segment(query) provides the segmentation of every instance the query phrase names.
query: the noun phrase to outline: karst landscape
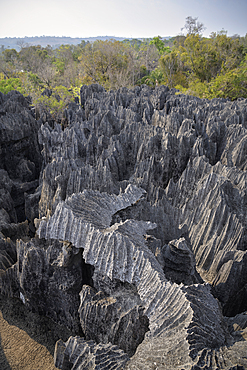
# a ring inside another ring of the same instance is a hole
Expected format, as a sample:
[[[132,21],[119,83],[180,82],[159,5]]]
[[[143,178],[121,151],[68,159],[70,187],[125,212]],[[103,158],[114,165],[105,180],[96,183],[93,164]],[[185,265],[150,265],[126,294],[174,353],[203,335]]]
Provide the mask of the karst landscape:
[[[53,362],[57,369],[133,369],[154,370],[221,369],[236,370],[247,369],[247,167],[247,100],[242,98],[232,101],[228,99],[202,99],[182,94],[163,85],[152,88],[145,85],[109,91],[97,84],[80,87],[80,104],[72,103],[66,108],[64,125],[48,123],[45,112],[36,117],[28,100],[16,90],[0,96],[0,281],[1,300],[11,300],[13,307],[18,304],[20,310],[36,317],[37,338],[39,321],[46,320],[51,330],[56,324],[67,337],[57,335]]]

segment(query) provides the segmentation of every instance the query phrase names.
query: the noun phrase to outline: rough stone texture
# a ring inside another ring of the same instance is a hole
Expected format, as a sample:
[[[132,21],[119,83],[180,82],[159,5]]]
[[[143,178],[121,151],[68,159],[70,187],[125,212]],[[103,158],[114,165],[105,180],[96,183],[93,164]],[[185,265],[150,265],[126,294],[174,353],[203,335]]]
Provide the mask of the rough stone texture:
[[[72,333],[48,318],[34,313],[27,309],[21,300],[16,298],[9,298],[0,294],[0,331],[1,335],[0,352],[0,366],[1,370],[21,369],[30,370],[56,370],[53,357],[56,343],[61,338],[66,342]]]
[[[247,100],[241,99],[233,102],[223,99],[206,100],[178,94],[164,86],[152,90],[145,86],[108,92],[98,85],[81,87],[81,106],[72,103],[65,113],[67,127],[37,123],[39,144],[42,148],[43,163],[39,183],[31,175],[41,164],[22,154],[14,171],[2,166],[0,224],[4,225],[1,249],[13,254],[13,258],[2,256],[1,291],[5,294],[21,296],[27,308],[46,315],[78,333],[66,342],[58,341],[55,353],[56,366],[62,369],[191,369],[247,369],[246,325],[243,312],[247,311],[246,242],[246,180]],[[16,128],[23,111],[29,108],[18,93],[18,105],[10,102],[4,106],[7,98],[0,95],[1,109],[19,115],[15,122]],[[28,226],[31,233],[38,232],[32,240],[25,239],[20,230]],[[28,219],[25,224],[16,224],[20,219],[19,204]],[[15,241],[15,233],[22,236],[15,250],[7,237]]]
[[[73,369],[74,370],[90,369],[101,370],[119,370],[123,369],[125,365],[128,360],[128,356],[116,346],[110,344],[97,344],[92,341],[86,341],[80,337],[70,337],[66,343],[59,341],[57,342],[54,356],[55,360],[55,366],[60,369],[65,370]]]
[[[26,217],[25,212],[25,197],[27,198],[39,184],[38,179],[42,163],[42,159],[37,136],[40,125],[33,117],[27,100],[21,94],[16,91],[12,91],[6,95],[1,94],[0,101],[0,210],[7,213],[5,220],[8,223],[15,223],[25,221]]]
[[[80,303],[79,293],[83,284],[92,284],[92,267],[85,264],[80,251],[76,250],[70,243],[54,241],[44,242],[36,238],[24,243],[21,239],[17,243],[17,262],[10,267],[8,266],[7,270],[2,272],[2,277],[0,287],[2,293],[6,293],[10,296],[21,297],[27,308],[33,312],[52,318],[55,322],[68,328],[74,333],[81,334],[81,330],[79,320],[78,308]]]
[[[180,210],[180,222],[188,226],[190,238],[198,269],[203,277],[214,286],[214,292],[223,304],[223,312],[227,315],[233,315],[244,310],[246,306],[245,290],[246,280],[246,253],[245,249],[246,241],[245,201],[246,185],[246,174],[236,168],[227,168],[219,162],[214,166],[210,165],[204,156],[194,159],[184,172],[179,181],[175,185],[172,181],[166,190],[169,197]],[[185,185],[190,178],[190,186]]]
[[[3,234],[0,233],[0,270],[6,271],[5,270],[8,268],[12,266],[15,262],[17,258],[15,244],[8,238],[9,239],[4,238]]]
[[[178,240],[171,241],[166,245],[164,246],[161,252],[163,256],[164,270],[166,277],[170,280],[177,283],[177,284],[182,283],[186,285],[189,285],[197,283],[203,283],[203,281],[200,277],[196,270],[196,264],[194,256],[191,250],[191,247],[188,242],[183,237]]]
[[[242,312],[244,313],[239,314],[234,317],[228,317],[227,320],[229,330],[232,336],[236,336],[239,341],[247,340],[247,312]]]
[[[144,236],[147,230],[156,226],[148,222],[129,220],[110,226],[112,214],[121,207],[128,205],[127,196],[134,202],[139,200],[143,193],[133,186],[128,186],[124,194],[117,196],[110,196],[106,193],[102,193],[85,191],[69,198],[64,202],[59,203],[53,216],[47,221],[42,221],[38,231],[40,237],[59,239],[65,238],[77,248],[83,248],[83,256],[86,262],[94,266],[95,271],[110,278],[125,281],[135,286],[145,309],[144,313],[149,318],[149,330],[146,334],[144,341],[138,347],[136,353],[128,363],[127,368],[142,368],[150,369],[155,362],[164,368],[176,368],[180,364],[188,364],[199,363],[205,360],[201,351],[207,349],[207,354],[219,348],[224,348],[226,361],[230,364],[235,361],[235,357],[231,355],[233,341],[224,326],[224,321],[218,303],[213,297],[208,286],[199,284],[187,286],[172,284],[167,280],[161,267],[154,255],[146,245]],[[99,332],[94,331],[96,339],[101,338],[103,342],[113,334],[104,333],[104,326],[110,305],[116,302],[113,297],[104,298],[99,291],[97,299],[92,291],[85,287],[81,293],[81,305],[80,310],[82,326],[87,336],[92,324],[90,317],[94,317]],[[99,313],[104,319],[100,327],[98,321],[98,312],[94,316],[91,310],[105,310],[105,314]],[[235,344],[234,353],[239,353],[242,358],[242,347]],[[107,326],[110,331],[115,317],[111,317]],[[180,245],[186,242],[182,239],[172,244]],[[93,302],[95,301],[106,300],[100,303]],[[162,350],[162,355],[157,354]],[[171,358],[168,353],[173,353]],[[60,225],[66,225],[65,229]]]
[[[143,313],[144,309],[141,305],[141,300],[137,298],[132,289],[121,284],[115,289],[111,289],[111,295],[109,296],[100,291],[96,293],[94,291],[91,287],[84,285],[82,291],[80,292],[81,302],[79,309],[80,319],[83,332],[87,340],[91,339],[98,343],[102,343],[106,344],[109,342],[116,345],[130,356],[134,354],[137,347],[143,340],[146,331],[148,331],[148,319]],[[105,320],[101,320],[103,316]]]
[[[16,295],[18,291],[18,285],[16,275],[11,268],[17,260],[17,255],[15,243],[18,238],[25,240],[30,237],[31,229],[29,221],[33,221],[28,215],[32,213],[33,205],[26,206],[26,201],[30,195],[39,184],[39,175],[42,164],[42,158],[38,141],[38,133],[40,125],[33,117],[30,109],[28,100],[15,90],[5,95],[0,92],[0,269],[2,278],[0,282],[0,291],[13,295]],[[33,217],[39,216],[37,211]],[[34,207],[37,207],[37,201]],[[24,212],[26,207],[27,213]]]
[[[50,317],[56,322],[67,327],[75,332],[80,333],[78,309],[80,288],[83,284],[90,283],[90,274],[87,267],[83,261],[81,253],[75,252],[70,243],[63,243],[55,242],[49,243],[44,249],[44,243],[39,243],[34,239],[28,243],[18,242],[17,247],[18,260],[17,261],[17,278],[20,283],[20,292],[24,298],[26,306],[34,312]]]

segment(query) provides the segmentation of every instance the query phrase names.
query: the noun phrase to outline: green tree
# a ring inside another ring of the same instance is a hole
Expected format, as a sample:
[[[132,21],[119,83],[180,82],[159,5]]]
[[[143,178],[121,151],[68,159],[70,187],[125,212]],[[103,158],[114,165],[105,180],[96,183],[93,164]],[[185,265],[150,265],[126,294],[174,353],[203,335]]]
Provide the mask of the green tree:
[[[243,97],[243,98],[247,98],[247,56],[246,54],[244,61],[242,61],[238,67],[230,70],[215,77],[209,82],[206,81],[202,82],[197,78],[192,79],[190,80],[188,88],[184,88],[182,85],[176,87],[181,91],[186,94],[197,96],[201,98],[206,98],[210,99],[215,98],[228,98],[232,100]]]
[[[53,56],[52,51],[49,47],[47,48],[43,48],[40,46],[31,46],[27,47],[23,47],[19,53],[19,59],[21,63],[21,69],[26,72],[34,74],[38,76],[44,86],[49,88],[54,85],[54,80],[56,73],[56,68],[53,64]]]
[[[243,53],[246,54],[247,54],[247,32],[244,37],[240,37],[239,40],[240,44],[243,48]]]
[[[180,57],[187,71],[187,75],[193,78],[197,78],[202,82],[206,81],[208,82],[219,74],[224,73],[229,70],[237,67],[243,59],[243,49],[238,40],[230,38],[223,32],[211,34],[211,38],[201,38],[199,34],[191,34],[186,37],[183,46],[179,45]]]
[[[218,97],[229,98],[232,100],[242,97],[247,99],[247,56],[246,54],[244,61],[242,61],[238,67],[227,71],[226,73],[219,75],[210,82],[209,87],[209,97],[211,98]]]
[[[211,45],[205,38],[201,38],[199,34],[189,34],[186,38],[184,42],[184,46],[180,46],[180,57],[189,75],[193,75],[201,81],[210,80],[211,76],[211,69],[207,62],[212,61],[212,50]]]
[[[33,103],[36,107],[36,109],[40,112],[44,111],[50,113],[53,119],[57,122],[62,122],[64,109],[67,107],[70,102],[74,101],[74,93],[65,87],[63,86],[56,86],[51,92],[51,93],[50,97],[45,94],[36,94],[36,96],[33,96]]]
[[[73,45],[62,45],[57,49],[55,51],[55,56],[53,64],[56,66],[57,73],[55,78],[56,84],[65,86],[69,88],[72,85],[79,85],[79,59],[78,61],[80,47],[75,53],[75,49]]]
[[[171,52],[168,54],[161,56],[160,61],[159,59],[160,65],[165,77],[165,83],[170,87],[174,87],[177,85],[187,86],[187,82],[185,74],[183,72],[183,64],[180,57],[179,52],[176,48],[173,48]]]
[[[224,73],[224,72],[237,67],[241,62],[244,58],[244,48],[241,44],[239,38],[228,37],[226,31],[221,31],[217,33],[211,33],[210,38],[207,42],[212,43],[213,54],[214,58],[212,66],[212,76],[215,77],[220,73]]]
[[[19,67],[19,57],[18,52],[14,49],[4,49],[1,54],[0,57],[0,72],[4,74],[5,78],[9,78],[11,77],[16,78],[18,77]]]
[[[80,58],[84,76],[82,82],[87,84],[96,82],[101,84],[107,89],[114,89],[123,86],[127,86],[133,83],[133,75],[135,66],[134,63],[134,55],[128,45],[125,44],[118,41],[112,40],[102,41],[96,41],[92,44],[88,44],[86,45]]]
[[[23,94],[25,94],[25,90],[23,86],[22,82],[20,78],[9,78],[0,81],[0,91],[5,94],[6,94],[11,91],[16,90],[22,93]]]
[[[150,42],[150,45],[155,45],[155,46],[157,49],[160,55],[162,55],[166,53],[170,53],[171,51],[169,46],[165,46],[165,42],[162,40],[161,36],[156,36],[158,37],[154,37]]]
[[[154,88],[156,85],[160,85],[165,83],[164,76],[164,75],[161,69],[160,68],[156,68],[149,74],[143,77],[140,82],[142,83],[140,84],[145,84],[149,86]]]

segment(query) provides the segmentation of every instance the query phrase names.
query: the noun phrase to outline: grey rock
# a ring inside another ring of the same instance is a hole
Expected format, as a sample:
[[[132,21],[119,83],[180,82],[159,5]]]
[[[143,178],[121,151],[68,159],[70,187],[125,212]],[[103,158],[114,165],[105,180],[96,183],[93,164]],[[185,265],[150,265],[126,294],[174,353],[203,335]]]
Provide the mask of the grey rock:
[[[193,365],[193,361],[197,362],[201,357],[201,351],[206,348],[209,350],[232,345],[230,334],[224,329],[224,322],[218,303],[213,297],[208,286],[198,284],[186,287],[170,283],[166,279],[161,267],[153,254],[147,247],[143,236],[147,230],[156,226],[148,222],[129,220],[111,225],[111,215],[118,209],[139,200],[144,192],[133,187],[128,187],[125,192],[117,197],[102,193],[85,191],[70,198],[65,202],[58,204],[55,213],[46,221],[41,221],[38,232],[40,237],[60,239],[67,239],[77,248],[83,248],[83,256],[86,262],[94,266],[95,271],[109,278],[127,282],[135,286],[145,309],[144,313],[149,319],[149,330],[146,334],[143,342],[139,345],[135,354],[127,365],[127,368],[143,367],[150,368],[153,361],[165,368],[177,368],[178,360]],[[81,304],[80,311],[82,326],[85,332],[90,336],[90,330],[94,325],[98,328],[93,331],[95,336],[103,341],[115,334],[104,333],[104,323],[100,325],[97,320],[102,314],[97,315],[95,309],[108,311],[110,306],[115,304],[116,300],[112,297],[106,298],[99,293],[95,293],[89,288],[84,288],[81,294]],[[113,315],[108,324],[108,330],[111,331]],[[168,355],[169,351],[177,354],[171,359]],[[157,351],[163,351],[163,355],[160,359]],[[62,229],[60,225],[65,225],[66,218],[66,228]],[[174,244],[178,245],[184,241],[181,240]],[[179,337],[179,341],[175,341],[175,337]],[[162,359],[168,357],[168,362]]]
[[[176,284],[182,283],[186,285],[191,285],[197,283],[203,283],[202,279],[196,270],[196,263],[194,255],[188,242],[183,237],[178,240],[171,241],[163,247],[161,253],[163,254],[164,266],[164,271],[167,278],[172,281],[178,283]]]
[[[71,369],[71,365],[74,370],[92,369],[99,370],[112,370],[114,369],[119,370],[123,369],[125,365],[128,360],[128,357],[125,353],[109,343],[107,344],[97,344],[92,341],[86,341],[80,337],[70,337],[66,343],[59,341],[57,342],[55,352],[55,366],[60,369],[67,370]]]
[[[33,117],[30,109],[28,100],[15,90],[6,95],[2,95],[0,107],[0,143],[0,208],[2,208],[9,214],[9,222],[22,222],[26,220],[25,211],[25,194],[31,194],[38,185],[38,180],[42,162],[41,154],[37,136],[40,125]]]
[[[83,332],[85,336],[86,340],[93,340],[97,343],[102,343],[106,344],[109,342],[116,345],[131,357],[135,352],[138,345],[143,341],[146,331],[148,331],[148,318],[143,314],[144,309],[141,305],[141,299],[138,303],[137,295],[132,289],[121,284],[121,289],[119,286],[117,290],[112,289],[110,295],[106,295],[101,291],[96,292],[90,287],[84,285],[80,294],[81,300],[79,310],[80,320]]]
[[[50,317],[56,322],[70,329],[74,333],[80,333],[78,309],[80,301],[79,297],[79,293],[83,284],[92,284],[91,276],[92,274],[90,267],[86,265],[80,252],[67,242],[50,241],[46,243],[33,238],[31,241],[26,243],[19,241],[17,247],[16,278],[19,284],[19,290],[24,298],[26,306],[34,312]]]
[[[15,245],[11,240],[10,238],[4,238],[3,234],[0,233],[0,270],[1,270],[5,271],[15,263],[17,259],[17,255]]]
[[[153,90],[144,85],[130,90],[125,88],[108,92],[97,84],[81,87],[81,107],[72,103],[64,114],[64,126],[52,123],[44,113],[38,124],[32,117],[26,100],[18,93],[6,97],[0,94],[1,137],[8,142],[14,142],[12,153],[1,144],[1,161],[12,162],[7,166],[1,164],[0,191],[0,223],[3,236],[3,252],[0,285],[2,293],[17,296],[22,295],[28,308],[46,315],[75,331],[68,342],[58,341],[55,357],[57,367],[64,369],[114,368],[137,369],[247,369],[246,356],[245,324],[240,315],[247,310],[246,249],[246,154],[247,102],[244,98],[235,102],[224,99],[206,100],[180,94],[176,90],[161,86]],[[6,236],[15,241],[17,234],[22,237],[13,253]],[[29,226],[29,234],[34,234],[36,227],[36,237],[29,241],[21,229]],[[35,158],[30,157],[26,142],[34,142]],[[43,165],[40,160],[39,147],[42,147]],[[26,224],[15,224],[27,217]],[[11,154],[23,152],[17,159]],[[223,315],[234,316],[227,319]]]
[[[168,197],[172,200],[173,204],[181,210],[179,223],[188,225],[189,235],[198,270],[203,278],[210,282],[214,287],[214,292],[223,304],[223,312],[227,315],[233,315],[245,309],[245,292],[244,288],[246,284],[245,267],[246,252],[244,247],[246,238],[245,208],[246,174],[238,169],[225,167],[219,162],[212,167],[204,157],[199,157],[189,164],[179,181],[175,184],[171,181],[166,190]]]

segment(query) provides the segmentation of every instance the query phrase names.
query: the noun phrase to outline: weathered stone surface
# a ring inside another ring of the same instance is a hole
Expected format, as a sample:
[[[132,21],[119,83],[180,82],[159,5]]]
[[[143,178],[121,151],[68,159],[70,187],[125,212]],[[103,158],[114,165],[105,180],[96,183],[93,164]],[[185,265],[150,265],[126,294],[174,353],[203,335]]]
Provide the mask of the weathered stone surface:
[[[198,267],[211,283],[214,279],[217,261],[225,258],[217,252],[219,247],[212,247],[216,241],[223,246],[226,242],[217,236],[221,231],[206,233],[210,223],[204,220],[212,219],[208,211],[213,203],[216,219],[222,211],[219,207],[219,199],[215,202],[218,185],[218,178],[224,176],[225,182],[221,187],[224,193],[221,208],[226,201],[230,207],[224,233],[227,238],[230,231],[229,243],[235,243],[227,250],[236,250],[236,243],[243,245],[245,241],[245,231],[241,232],[244,222],[244,192],[245,174],[232,166],[238,166],[240,170],[244,169],[244,151],[241,146],[244,141],[247,122],[245,99],[234,103],[223,99],[208,101],[181,95],[176,95],[163,86],[152,91],[145,87],[132,90],[121,89],[117,92],[108,93],[97,84],[90,87],[83,86],[81,95],[86,117],[78,115],[77,123],[63,131],[57,126],[54,131],[43,126],[40,141],[44,146],[44,153],[48,163],[45,170],[40,205],[40,217],[54,211],[59,200],[88,188],[117,194],[127,179],[148,191],[148,200],[153,203],[151,208],[146,204],[139,212],[138,219],[155,221],[158,226],[154,233],[164,244],[183,235],[178,233],[179,225],[189,224],[189,236],[195,235],[197,241],[192,237],[191,243]],[[215,185],[212,189],[207,186],[205,175],[212,173],[216,173]],[[208,187],[204,193],[193,194],[194,189],[200,189],[204,186]],[[202,221],[198,223],[193,217],[193,212],[197,212]],[[214,256],[214,267],[209,267],[210,255]],[[239,187],[242,195],[236,193],[236,182],[240,181]],[[221,285],[218,281],[221,290],[229,290],[225,283]],[[208,206],[203,202],[206,195],[211,201]],[[200,237],[203,233],[207,235],[202,244]],[[225,313],[234,311],[226,307]],[[147,112],[146,102],[148,107],[154,107]],[[227,300],[232,302],[232,293]],[[228,207],[221,213],[226,215]],[[241,280],[241,290],[245,283]],[[166,194],[161,191],[166,187]],[[154,199],[157,205],[154,210]],[[194,211],[190,211],[193,203]]]
[[[178,363],[193,365],[193,361],[197,362],[201,357],[200,352],[204,349],[216,349],[233,344],[230,335],[224,328],[224,322],[218,303],[213,297],[208,286],[198,284],[185,287],[170,283],[166,279],[162,269],[154,255],[146,245],[145,238],[146,230],[156,226],[147,222],[131,220],[110,225],[111,221],[111,214],[128,204],[128,197],[136,202],[144,193],[133,186],[127,188],[125,193],[118,196],[110,196],[106,193],[102,193],[85,191],[59,203],[53,216],[47,221],[42,221],[38,231],[39,237],[62,239],[66,239],[78,248],[83,248],[83,254],[85,261],[95,267],[95,271],[110,278],[125,281],[135,286],[145,309],[144,313],[149,319],[149,330],[146,334],[145,338],[128,364],[128,368],[151,368],[153,361],[164,368],[178,368]],[[99,316],[104,317],[110,306],[116,303],[115,297],[105,297],[99,292],[95,295],[90,288],[84,288],[81,294],[81,304],[80,311],[82,327],[90,338],[90,324],[98,327],[94,332],[96,338],[101,338],[103,342],[112,335],[104,332],[104,323],[99,324],[97,314],[92,313],[97,309],[105,312]],[[108,330],[111,331],[113,316],[108,323]],[[186,243],[183,239],[172,244]],[[173,357],[169,358],[168,352],[173,352]],[[162,357],[158,356],[158,351],[162,351]],[[92,318],[96,319],[96,323],[91,322]],[[66,225],[65,230],[59,225]]]
[[[233,103],[225,99],[206,100],[182,95],[163,86],[151,90],[146,86],[107,92],[97,84],[81,88],[81,106],[72,103],[66,111],[64,127],[45,123],[45,115],[41,118],[38,139],[42,149],[43,163],[39,184],[37,180],[37,163],[28,155],[20,156],[14,167],[0,166],[3,180],[0,187],[1,225],[5,225],[3,246],[7,248],[7,236],[15,231],[20,235],[22,226],[13,226],[26,215],[31,233],[37,232],[36,239],[17,242],[17,255],[7,263],[4,254],[2,260],[1,291],[15,296],[21,293],[27,307],[50,317],[86,337],[72,337],[66,343],[58,342],[55,357],[57,366],[62,369],[111,369],[116,368],[137,369],[247,369],[246,354],[245,325],[240,315],[247,310],[246,245],[246,169],[247,103],[244,98]],[[19,128],[28,106],[17,93],[15,103],[0,94],[2,123],[7,129],[1,136],[15,138],[15,151],[26,140],[20,138],[24,131]],[[14,134],[11,130],[10,117],[16,116]],[[222,313],[229,316],[239,315],[232,319],[222,317]]]
[[[19,283],[19,290],[25,302],[26,306],[34,312],[50,317],[56,322],[67,327],[76,333],[80,333],[78,309],[80,302],[79,293],[83,284],[92,284],[92,269],[86,265],[80,252],[73,247],[70,243],[66,242],[50,241],[46,243],[33,238],[30,242],[24,243],[18,240],[17,247],[17,255],[18,257],[16,265],[16,278]]]
[[[246,239],[245,203],[246,183],[246,173],[234,168],[224,167],[219,161],[214,167],[209,164],[205,157],[200,157],[194,159],[187,167],[180,179],[176,184],[172,180],[166,190],[168,196],[176,207],[181,209],[180,218],[180,223],[188,226],[189,234],[198,269],[203,277],[214,285],[214,291],[223,304],[223,312],[227,315],[232,315],[245,310],[245,294],[244,287],[246,283],[246,253],[245,249]]]
[[[15,245],[9,238],[4,238],[3,234],[0,233],[0,270],[6,271],[5,270],[13,265],[16,261],[17,257]]]
[[[197,283],[203,283],[202,279],[196,270],[196,264],[194,256],[192,252],[191,247],[188,242],[183,237],[178,240],[171,241],[163,247],[162,251],[164,267],[164,271],[167,278],[172,281],[178,283],[182,283],[186,285],[191,285]]]
[[[29,102],[19,92],[13,91],[5,95],[1,94],[0,107],[0,208],[6,211],[9,216],[8,222],[20,222],[25,221],[26,217],[25,212],[25,196],[33,192],[39,183],[38,180],[42,162],[41,154],[37,136],[40,125],[33,117],[29,106]]]
[[[57,342],[55,352],[55,366],[60,369],[67,370],[71,369],[71,365],[74,370],[90,369],[101,370],[119,370],[123,369],[125,365],[128,360],[128,357],[125,353],[109,343],[107,344],[97,344],[92,341],[86,341],[80,337],[70,337],[66,343],[59,341]]]
[[[137,347],[144,339],[145,333],[148,329],[148,318],[143,314],[144,309],[141,305],[141,300],[131,287],[123,284],[117,284],[119,285],[111,290],[111,294],[107,295],[102,291],[95,292],[91,287],[84,285],[80,294],[81,300],[79,310],[81,326],[87,340],[93,340],[97,343],[102,343],[106,344],[109,342],[116,345],[131,357],[134,354]]]

